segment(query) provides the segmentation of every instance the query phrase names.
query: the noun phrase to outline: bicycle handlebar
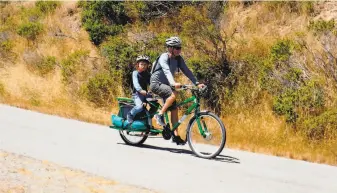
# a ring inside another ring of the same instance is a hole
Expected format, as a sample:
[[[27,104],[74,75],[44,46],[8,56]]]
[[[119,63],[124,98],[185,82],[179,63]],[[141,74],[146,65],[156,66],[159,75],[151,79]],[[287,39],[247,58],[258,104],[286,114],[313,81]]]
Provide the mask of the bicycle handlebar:
[[[202,92],[207,88],[206,84],[203,88],[200,88],[192,84],[183,84],[185,85],[180,85],[182,86],[178,89],[175,90],[189,90]],[[173,86],[170,87],[175,89],[175,87]]]

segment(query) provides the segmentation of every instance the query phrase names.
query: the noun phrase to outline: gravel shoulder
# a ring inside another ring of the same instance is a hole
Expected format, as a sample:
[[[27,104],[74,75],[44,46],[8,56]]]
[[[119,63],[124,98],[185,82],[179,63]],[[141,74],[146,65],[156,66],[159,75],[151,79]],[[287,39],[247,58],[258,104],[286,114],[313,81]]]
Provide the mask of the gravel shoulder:
[[[127,193],[131,192],[144,193],[153,193],[155,192],[141,187],[118,183],[118,182],[78,170],[76,170],[58,165],[47,161],[39,160],[24,156],[0,150],[0,193],[34,193],[38,192],[59,193],[61,192],[66,193],[107,193],[111,192],[118,193]]]

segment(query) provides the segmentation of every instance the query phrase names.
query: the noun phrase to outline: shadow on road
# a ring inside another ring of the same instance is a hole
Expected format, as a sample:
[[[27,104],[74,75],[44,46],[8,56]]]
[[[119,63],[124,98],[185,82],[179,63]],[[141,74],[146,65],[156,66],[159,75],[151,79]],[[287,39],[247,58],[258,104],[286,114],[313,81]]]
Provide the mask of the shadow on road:
[[[194,153],[190,150],[175,148],[162,147],[154,146],[146,144],[144,144],[140,146],[133,146],[131,147],[142,148],[154,149],[157,150],[168,151],[172,153],[185,154],[186,154],[197,157]],[[240,164],[240,160],[237,158],[220,154],[216,157],[212,159],[208,159],[211,160],[223,162]],[[124,143],[118,143],[118,144],[130,146]]]

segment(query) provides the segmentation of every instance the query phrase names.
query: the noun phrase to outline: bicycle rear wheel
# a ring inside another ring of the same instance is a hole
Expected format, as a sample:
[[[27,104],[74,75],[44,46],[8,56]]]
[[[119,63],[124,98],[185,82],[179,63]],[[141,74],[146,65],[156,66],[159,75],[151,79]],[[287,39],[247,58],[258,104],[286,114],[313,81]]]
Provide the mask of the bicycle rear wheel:
[[[122,139],[126,144],[131,145],[138,146],[144,143],[145,141],[148,137],[149,132],[130,131],[124,130],[120,130],[119,132]]]
[[[226,130],[224,125],[220,118],[214,114],[210,112],[199,112],[198,116],[200,120],[200,125],[198,123],[196,117],[193,117],[187,129],[187,139],[190,147],[193,152],[198,156],[204,158],[209,158],[207,159],[213,158],[219,155],[223,149],[225,145],[226,141]],[[199,125],[202,130],[201,133],[199,129]],[[204,134],[202,136],[202,131]]]

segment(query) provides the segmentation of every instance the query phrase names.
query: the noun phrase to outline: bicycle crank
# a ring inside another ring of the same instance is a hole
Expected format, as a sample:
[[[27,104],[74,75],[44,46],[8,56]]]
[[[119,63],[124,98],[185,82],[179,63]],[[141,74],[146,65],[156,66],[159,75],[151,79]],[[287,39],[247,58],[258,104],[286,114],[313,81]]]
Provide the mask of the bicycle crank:
[[[168,126],[164,126],[164,128],[162,132],[162,135],[165,140],[169,140],[171,137],[172,136],[170,128]]]

